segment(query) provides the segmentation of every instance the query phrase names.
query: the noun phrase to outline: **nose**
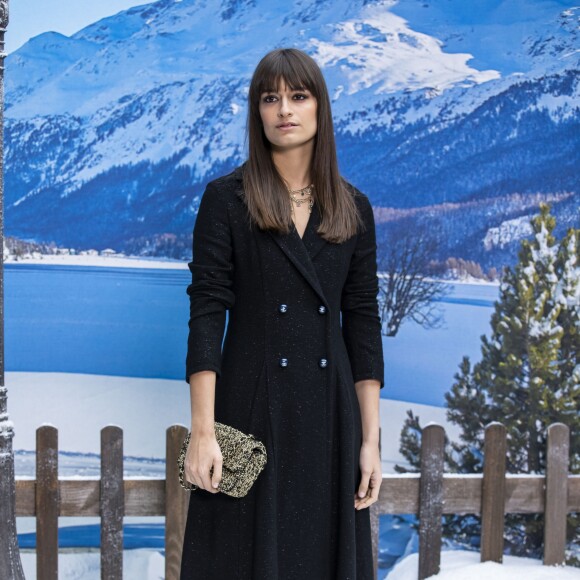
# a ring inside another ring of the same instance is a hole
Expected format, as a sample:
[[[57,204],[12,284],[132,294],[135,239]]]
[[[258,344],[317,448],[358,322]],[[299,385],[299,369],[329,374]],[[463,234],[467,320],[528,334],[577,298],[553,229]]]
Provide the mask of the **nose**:
[[[279,102],[280,104],[279,108],[278,115],[283,117],[288,115],[292,113],[290,105],[289,99],[285,96],[281,98]]]

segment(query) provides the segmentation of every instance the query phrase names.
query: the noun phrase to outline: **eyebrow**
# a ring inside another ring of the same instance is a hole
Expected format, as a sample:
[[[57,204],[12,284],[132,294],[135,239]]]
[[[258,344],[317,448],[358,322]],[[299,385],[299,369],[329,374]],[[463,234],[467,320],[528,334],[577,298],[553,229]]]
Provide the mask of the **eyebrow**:
[[[292,89],[291,88],[291,92],[301,91],[306,92],[309,90],[306,87],[300,86],[299,87]],[[277,92],[276,89],[270,88],[262,90],[262,94],[267,93],[275,93]]]

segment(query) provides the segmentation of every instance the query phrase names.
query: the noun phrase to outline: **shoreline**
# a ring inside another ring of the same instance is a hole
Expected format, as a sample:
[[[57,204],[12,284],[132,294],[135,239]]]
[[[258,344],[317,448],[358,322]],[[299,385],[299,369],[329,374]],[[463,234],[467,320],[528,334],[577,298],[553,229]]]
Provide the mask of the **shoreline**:
[[[169,269],[188,270],[188,262],[184,260],[123,256],[79,255],[43,255],[43,258],[33,257],[15,260],[10,257],[4,261],[4,265],[25,265],[30,264],[52,266],[78,266],[103,267]],[[427,281],[435,281],[452,284],[466,284],[499,286],[499,281],[490,281],[469,277],[458,279],[434,279],[426,277]]]
[[[6,265],[25,265],[29,264],[53,266],[78,266],[134,268],[175,269],[179,269],[188,270],[187,261],[167,259],[124,256],[80,255],[43,255],[42,258],[33,257],[29,258],[23,258],[16,260],[9,258],[3,262]]]

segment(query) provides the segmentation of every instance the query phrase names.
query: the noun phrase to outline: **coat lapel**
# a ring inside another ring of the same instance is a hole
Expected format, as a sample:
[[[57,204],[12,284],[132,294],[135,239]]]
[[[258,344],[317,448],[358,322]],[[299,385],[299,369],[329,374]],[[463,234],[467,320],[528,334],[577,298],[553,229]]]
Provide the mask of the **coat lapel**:
[[[267,229],[267,233],[279,247],[312,287],[326,307],[329,307],[312,260],[327,242],[316,231],[321,219],[319,208],[315,202],[302,239],[294,225],[288,234],[281,234]],[[233,171],[240,185],[237,192],[239,196],[243,196],[241,169],[238,167]]]
[[[321,220],[320,208],[316,202],[314,205],[303,236],[302,241],[308,252],[310,259],[313,259],[316,255],[328,242],[316,232]],[[297,231],[294,226],[294,234],[300,239]]]
[[[329,306],[323,291],[315,268],[312,262],[313,253],[317,252],[326,242],[315,231],[318,221],[318,212],[313,207],[313,212],[311,215],[304,234],[304,238],[301,239],[294,225],[288,234],[282,234],[268,230],[267,232],[288,258],[310,284],[317,293],[319,297],[327,307]],[[322,242],[316,240],[322,240]]]

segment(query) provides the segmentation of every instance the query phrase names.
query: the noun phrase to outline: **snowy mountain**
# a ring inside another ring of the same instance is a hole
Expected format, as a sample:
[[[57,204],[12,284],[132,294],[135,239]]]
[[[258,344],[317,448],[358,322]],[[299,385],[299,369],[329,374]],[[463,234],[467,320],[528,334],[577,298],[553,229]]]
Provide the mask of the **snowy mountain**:
[[[435,1],[431,0],[399,0],[390,10],[411,22],[415,30],[435,37],[441,41],[446,52],[466,52],[473,55],[470,65],[479,69],[498,69],[503,76],[519,72],[526,73],[534,69],[545,70],[553,66],[558,69],[569,60],[573,65],[578,52],[578,5],[570,2],[555,0],[543,0],[539,2],[530,2],[526,0],[498,0],[473,3],[460,0]]]
[[[434,2],[412,0],[302,1],[289,5],[281,3],[192,0],[159,0],[105,18],[68,37],[53,32],[37,36],[6,58],[6,218],[8,235],[37,240],[52,240],[68,246],[123,249],[138,239],[163,233],[190,234],[203,184],[244,160],[245,99],[251,75],[259,59],[271,48],[293,45],[309,52],[323,68],[332,99],[342,173],[370,196],[376,206],[419,208],[452,202],[467,208],[474,199],[484,202],[477,220],[468,225],[478,234],[465,239],[462,211],[454,212],[447,227],[455,231],[442,253],[493,262],[498,244],[485,245],[486,231],[531,212],[529,206],[506,216],[495,199],[503,196],[565,193],[553,207],[558,219],[578,221],[579,108],[580,10],[567,2],[527,3],[523,11],[522,0],[486,0],[475,7],[457,0]]]

